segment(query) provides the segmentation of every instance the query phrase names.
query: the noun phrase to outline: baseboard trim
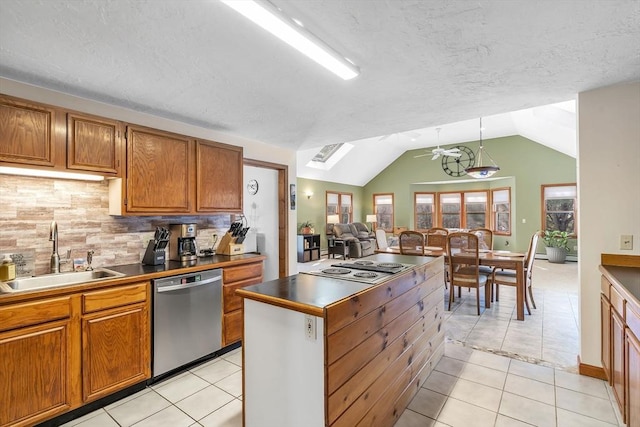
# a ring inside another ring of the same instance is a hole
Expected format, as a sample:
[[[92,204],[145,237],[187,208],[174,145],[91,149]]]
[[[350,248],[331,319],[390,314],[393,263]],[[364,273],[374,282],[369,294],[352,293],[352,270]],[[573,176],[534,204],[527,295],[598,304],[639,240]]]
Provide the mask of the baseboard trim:
[[[579,355],[577,356],[578,366],[578,371],[580,375],[588,376],[591,377],[607,381],[608,379],[606,376],[605,370],[601,367],[596,366],[582,363]]]

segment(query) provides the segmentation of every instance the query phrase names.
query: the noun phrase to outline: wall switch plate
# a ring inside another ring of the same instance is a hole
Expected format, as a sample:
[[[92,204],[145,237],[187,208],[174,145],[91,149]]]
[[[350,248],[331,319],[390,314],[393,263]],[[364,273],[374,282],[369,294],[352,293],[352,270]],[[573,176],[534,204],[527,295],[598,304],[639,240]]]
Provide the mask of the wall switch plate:
[[[633,248],[633,235],[621,235],[620,238],[620,249],[623,250],[632,250]]]
[[[315,316],[305,315],[305,335],[306,339],[311,341],[315,341],[317,337],[316,326],[316,320]]]

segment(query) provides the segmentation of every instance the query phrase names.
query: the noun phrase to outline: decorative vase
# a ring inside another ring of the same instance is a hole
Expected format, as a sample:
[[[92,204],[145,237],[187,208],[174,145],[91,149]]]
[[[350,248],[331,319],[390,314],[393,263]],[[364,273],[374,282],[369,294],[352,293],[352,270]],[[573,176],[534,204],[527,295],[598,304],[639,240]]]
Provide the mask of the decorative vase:
[[[301,233],[304,235],[313,234],[313,229],[310,227],[302,227],[301,229]]]
[[[555,247],[546,247],[546,251],[548,258],[548,262],[553,263],[559,263],[561,264],[565,262],[567,253],[566,249]]]

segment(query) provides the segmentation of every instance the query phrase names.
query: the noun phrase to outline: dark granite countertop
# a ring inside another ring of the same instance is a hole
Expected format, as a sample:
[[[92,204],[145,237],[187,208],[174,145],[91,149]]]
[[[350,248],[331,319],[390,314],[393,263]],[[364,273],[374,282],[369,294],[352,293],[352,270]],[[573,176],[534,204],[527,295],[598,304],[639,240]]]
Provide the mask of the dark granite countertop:
[[[607,265],[603,265],[599,267],[601,271],[610,282],[615,283],[626,290],[630,296],[634,296],[636,306],[640,305],[640,268],[634,267],[611,266]]]
[[[298,274],[291,276],[245,287],[237,290],[236,293],[242,297],[317,316],[323,316],[325,307],[336,302],[379,284],[370,284],[351,281],[304,274]],[[423,265],[433,261],[436,257],[425,257],[389,254],[377,254],[366,258],[384,262],[397,262],[405,264]],[[413,270],[406,270],[403,275]],[[389,280],[399,276],[393,275]]]
[[[266,256],[258,254],[244,254],[231,256],[223,255],[217,255],[199,258],[193,265],[185,265],[177,261],[169,261],[165,264],[154,266],[144,265],[140,263],[102,267],[124,274],[125,276],[86,283],[59,286],[55,287],[6,292],[7,285],[1,282],[0,297],[0,305],[11,304],[43,297],[63,295],[81,291],[94,290],[116,285],[130,283],[134,281],[145,281],[170,276],[236,265],[265,260]]]

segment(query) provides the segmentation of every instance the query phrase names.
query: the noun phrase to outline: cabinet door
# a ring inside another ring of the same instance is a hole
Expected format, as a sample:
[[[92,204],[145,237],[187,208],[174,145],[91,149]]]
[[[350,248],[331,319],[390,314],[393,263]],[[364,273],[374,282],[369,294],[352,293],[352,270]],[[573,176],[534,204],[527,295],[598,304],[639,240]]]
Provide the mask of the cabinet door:
[[[128,212],[148,213],[190,213],[191,163],[191,150],[192,142],[189,138],[140,127],[131,126],[127,128],[127,184],[126,207]]]
[[[623,321],[615,310],[611,310],[611,367],[612,389],[617,401],[624,421],[625,415],[625,402],[624,359],[625,327]]]
[[[611,306],[605,295],[601,294],[601,359],[603,368],[610,385],[612,384],[612,379],[610,365],[611,367],[611,319]]]
[[[97,399],[144,380],[150,378],[150,336],[149,313],[146,304],[138,304],[82,317],[82,358],[83,398],[85,402]]]
[[[223,212],[227,213],[242,212],[243,160],[242,148],[208,141],[196,141],[196,167],[197,175],[196,192],[197,204],[195,209],[199,212]]]
[[[30,165],[54,167],[64,162],[64,157],[58,158],[60,154],[59,150],[64,150],[63,143],[59,142],[56,132],[56,109],[46,106],[0,95],[0,161]]]
[[[116,176],[120,176],[121,149],[120,136],[120,123],[112,120],[76,114],[67,113],[67,168],[72,169],[99,172]]]
[[[227,314],[223,314],[223,346],[227,346],[238,341],[242,339],[243,321],[243,310],[237,310]]]
[[[68,319],[60,321],[47,323],[36,326],[0,333],[0,359],[2,363],[0,374],[0,425],[5,426],[33,425],[37,422],[50,418],[71,409],[72,380],[71,371],[71,343]]]
[[[626,336],[626,362],[627,384],[626,392],[627,402],[627,413],[626,422],[629,427],[635,427],[640,426],[640,342],[631,331],[627,329]]]

